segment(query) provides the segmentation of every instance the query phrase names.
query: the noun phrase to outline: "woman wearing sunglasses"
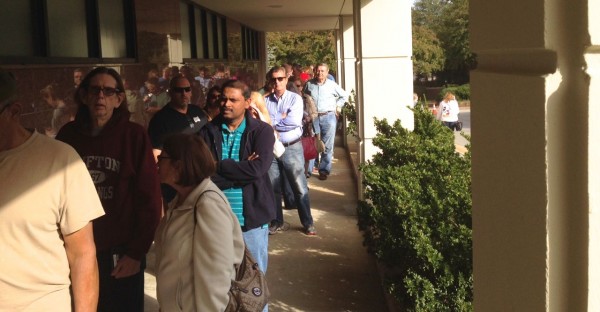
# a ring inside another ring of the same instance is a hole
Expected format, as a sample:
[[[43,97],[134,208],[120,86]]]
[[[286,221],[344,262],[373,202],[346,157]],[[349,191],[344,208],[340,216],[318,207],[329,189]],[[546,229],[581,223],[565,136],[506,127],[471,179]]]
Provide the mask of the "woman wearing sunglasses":
[[[89,171],[105,211],[105,215],[93,221],[94,238],[96,246],[100,280],[100,289],[98,311],[143,311],[144,293],[144,278],[145,256],[153,240],[154,234],[160,218],[161,204],[158,176],[149,138],[142,126],[129,121],[130,114],[127,107],[127,102],[121,77],[114,69],[99,66],[88,74],[75,92],[75,102],[79,105],[75,120],[62,127],[56,138],[69,144],[79,153]]]

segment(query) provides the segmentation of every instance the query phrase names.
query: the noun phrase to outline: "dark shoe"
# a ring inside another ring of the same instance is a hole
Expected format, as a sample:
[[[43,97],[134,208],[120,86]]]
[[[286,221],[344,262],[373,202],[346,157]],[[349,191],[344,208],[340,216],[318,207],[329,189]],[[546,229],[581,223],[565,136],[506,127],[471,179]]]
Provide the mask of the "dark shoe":
[[[314,225],[311,225],[306,228],[305,229],[305,234],[311,236],[313,236],[317,234]]]
[[[278,229],[280,226],[279,224],[275,223],[271,223],[271,225],[269,227],[269,235],[272,235],[277,234],[278,230]]]
[[[273,235],[278,233],[280,232],[287,231],[289,228],[289,223],[285,222],[283,224],[279,224],[274,222],[269,227],[269,235]]]
[[[326,173],[322,172],[320,173],[319,174],[319,180],[327,180],[328,177]]]

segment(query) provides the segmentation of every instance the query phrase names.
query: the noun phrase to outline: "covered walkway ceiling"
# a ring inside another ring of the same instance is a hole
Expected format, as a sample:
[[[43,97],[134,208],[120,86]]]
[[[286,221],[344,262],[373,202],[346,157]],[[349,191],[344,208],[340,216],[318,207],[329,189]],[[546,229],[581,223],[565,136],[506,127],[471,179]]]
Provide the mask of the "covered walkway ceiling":
[[[196,3],[206,8],[238,21],[244,25],[259,31],[273,32],[278,31],[328,30],[339,28],[338,19],[339,15],[352,15],[352,0],[224,0],[192,0]]]

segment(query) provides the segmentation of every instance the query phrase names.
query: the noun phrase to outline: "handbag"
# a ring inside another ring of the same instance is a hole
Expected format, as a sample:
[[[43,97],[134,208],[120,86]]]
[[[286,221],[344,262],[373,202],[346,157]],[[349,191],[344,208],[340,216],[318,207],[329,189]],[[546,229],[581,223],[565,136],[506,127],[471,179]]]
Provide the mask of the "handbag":
[[[463,126],[463,125],[462,121],[457,121],[455,124],[455,130],[457,131],[461,131]]]
[[[303,136],[301,139],[302,144],[304,152],[304,157],[305,161],[316,158],[317,156],[316,138],[313,136]]]
[[[244,246],[244,256],[240,265],[236,267],[236,278],[232,282],[229,292],[229,302],[224,312],[232,312],[236,311],[247,312],[258,312],[262,311],[268,302],[270,294],[264,274],[260,270],[256,262],[247,248]]]
[[[224,312],[261,312],[267,304],[270,293],[267,286],[266,278],[263,272],[259,269],[258,264],[245,245],[244,247],[244,255],[240,264],[234,266],[236,273],[235,280],[232,280],[230,288],[228,292],[229,297],[229,301]],[[194,223],[197,224],[196,209],[197,205],[195,203],[194,208]],[[199,195],[196,203],[200,200],[201,196],[205,193],[213,190],[207,190]]]
[[[317,133],[315,142],[316,140],[317,151],[318,153],[322,153],[325,152],[325,144],[321,139],[320,134],[318,134]]]

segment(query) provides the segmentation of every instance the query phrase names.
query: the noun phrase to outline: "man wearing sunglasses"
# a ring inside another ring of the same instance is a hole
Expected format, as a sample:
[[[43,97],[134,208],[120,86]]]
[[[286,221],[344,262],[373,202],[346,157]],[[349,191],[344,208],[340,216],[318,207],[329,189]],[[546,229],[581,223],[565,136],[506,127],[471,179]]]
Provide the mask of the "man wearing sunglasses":
[[[12,74],[0,69],[0,178],[0,245],[2,249],[2,260],[0,264],[0,311],[16,311],[26,309],[30,311],[71,311],[74,302],[74,311],[96,311],[99,291],[99,281],[92,221],[103,215],[104,211],[89,173],[79,155],[70,147],[63,143],[36,132],[24,128],[19,121],[24,106],[17,100],[16,82]]]
[[[270,232],[274,234],[284,225],[282,209],[282,183],[282,179],[287,179],[293,192],[300,220],[306,235],[316,235],[310,208],[310,202],[306,177],[304,173],[304,155],[301,140],[302,135],[303,101],[300,95],[286,90],[288,79],[285,67],[275,67],[270,70],[271,80],[274,86],[274,91],[265,98],[266,105],[270,115],[272,126],[278,134],[280,140],[285,147],[285,151],[279,158],[274,158],[269,171],[269,175],[275,196],[277,215],[275,220],[271,222]]]
[[[192,89],[189,80],[183,76],[177,75],[170,80],[168,91],[171,99],[170,102],[154,115],[150,121],[148,128],[148,132],[151,140],[155,157],[157,157],[161,152],[164,139],[169,135],[176,133],[187,133],[192,134],[196,133],[208,122],[208,118],[204,111],[199,107],[195,105],[190,105],[192,97]],[[176,192],[166,184],[162,184],[161,188],[164,201],[165,204],[174,198]]]

